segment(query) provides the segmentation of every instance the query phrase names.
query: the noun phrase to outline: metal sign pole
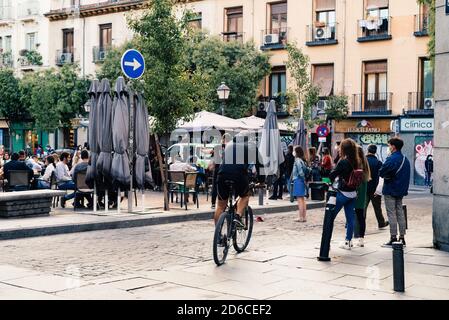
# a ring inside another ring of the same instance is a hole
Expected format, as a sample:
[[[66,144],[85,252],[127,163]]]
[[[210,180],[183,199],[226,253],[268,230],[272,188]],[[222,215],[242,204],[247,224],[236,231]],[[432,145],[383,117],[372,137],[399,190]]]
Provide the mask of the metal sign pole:
[[[129,86],[130,111],[129,109],[129,140],[128,153],[129,157],[130,175],[130,186],[128,194],[128,212],[132,212],[133,190],[133,169],[134,147],[134,108],[135,104],[134,103],[135,95],[131,83]]]

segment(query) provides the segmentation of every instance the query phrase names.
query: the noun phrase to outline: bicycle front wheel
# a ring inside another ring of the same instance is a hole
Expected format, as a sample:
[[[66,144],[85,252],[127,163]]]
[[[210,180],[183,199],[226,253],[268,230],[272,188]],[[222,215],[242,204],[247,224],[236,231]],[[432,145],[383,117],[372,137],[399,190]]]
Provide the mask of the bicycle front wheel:
[[[236,225],[236,229],[233,235],[233,246],[235,250],[239,253],[243,252],[247,247],[249,243],[252,234],[253,226],[253,222],[254,222],[252,209],[248,206],[245,211],[243,218],[242,217],[243,226]]]
[[[213,245],[213,256],[215,263],[219,266],[225,263],[226,258],[229,250],[231,237],[231,224],[228,212],[223,212],[220,217],[216,225],[214,234]]]

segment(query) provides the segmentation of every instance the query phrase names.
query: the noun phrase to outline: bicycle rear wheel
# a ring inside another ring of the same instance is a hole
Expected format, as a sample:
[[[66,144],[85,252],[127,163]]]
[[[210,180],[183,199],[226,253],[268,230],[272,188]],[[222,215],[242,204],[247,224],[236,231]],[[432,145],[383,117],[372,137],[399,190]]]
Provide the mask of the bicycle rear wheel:
[[[226,258],[229,250],[230,245],[230,241],[231,225],[228,212],[223,212],[220,217],[216,225],[214,234],[213,245],[213,256],[215,263],[219,266],[225,263]]]
[[[244,225],[243,227],[236,224],[236,229],[233,235],[233,246],[235,250],[239,253],[243,252],[247,247],[249,243],[252,234],[254,218],[253,217],[253,213],[251,207],[248,206],[245,211],[242,221]]]

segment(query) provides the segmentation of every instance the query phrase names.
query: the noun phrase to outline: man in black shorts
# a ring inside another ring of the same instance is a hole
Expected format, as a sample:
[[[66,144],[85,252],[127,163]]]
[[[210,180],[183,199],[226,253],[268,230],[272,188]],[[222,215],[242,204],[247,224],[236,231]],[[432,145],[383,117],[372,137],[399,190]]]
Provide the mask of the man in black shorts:
[[[258,161],[258,152],[255,143],[249,142],[247,136],[236,136],[233,141],[227,144],[223,156],[223,161],[218,170],[217,181],[218,201],[214,217],[215,223],[217,222],[220,216],[226,209],[229,197],[231,196],[231,186],[225,181],[232,181],[234,190],[236,195],[239,196],[236,213],[242,218],[245,209],[248,205],[250,195],[249,194],[249,168],[251,164],[255,164],[257,169],[259,168]]]

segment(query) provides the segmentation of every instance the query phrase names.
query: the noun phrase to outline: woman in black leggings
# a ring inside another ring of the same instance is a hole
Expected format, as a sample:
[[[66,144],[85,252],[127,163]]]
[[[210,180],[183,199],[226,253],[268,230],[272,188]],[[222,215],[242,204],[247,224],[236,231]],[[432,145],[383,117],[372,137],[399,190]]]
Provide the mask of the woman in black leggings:
[[[364,239],[366,228],[366,213],[367,191],[367,186],[370,179],[371,181],[371,176],[369,164],[365,155],[364,154],[362,147],[358,146],[357,149],[364,173],[364,178],[362,183],[357,190],[357,196],[355,206],[355,211],[356,217],[354,225],[354,238],[358,238],[358,241],[356,241],[356,246],[364,247]]]

